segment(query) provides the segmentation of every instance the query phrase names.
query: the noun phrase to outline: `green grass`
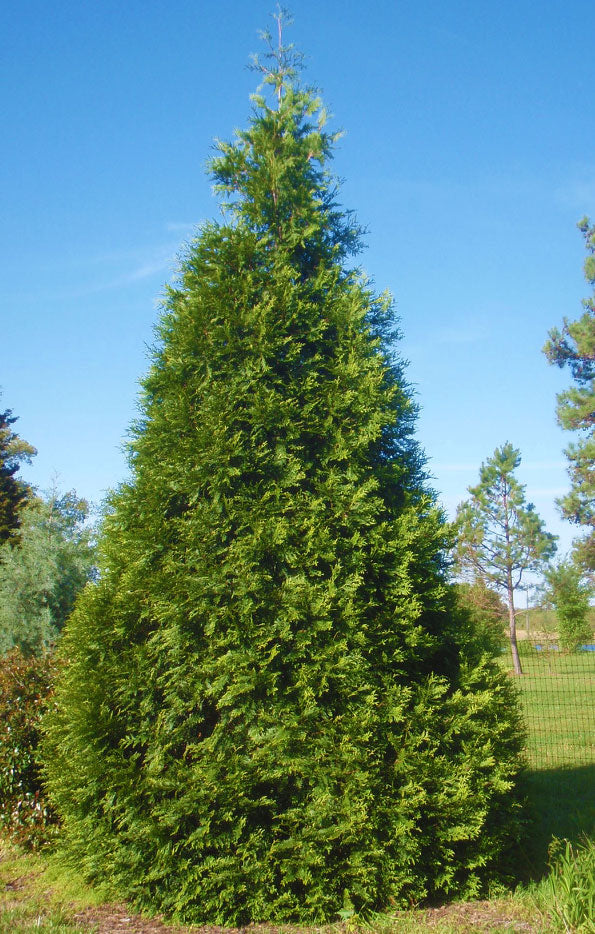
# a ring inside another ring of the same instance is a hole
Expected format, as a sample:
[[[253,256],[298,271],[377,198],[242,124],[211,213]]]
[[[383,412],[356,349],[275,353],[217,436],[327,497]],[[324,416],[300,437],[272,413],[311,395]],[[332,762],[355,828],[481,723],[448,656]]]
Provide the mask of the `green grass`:
[[[526,644],[522,648],[523,677],[515,678],[527,731],[527,758],[528,768],[525,778],[525,788],[530,808],[531,826],[522,855],[523,872],[526,878],[538,879],[547,873],[550,845],[553,839],[565,839],[577,843],[584,837],[595,839],[595,653],[578,653],[566,655],[557,651],[536,651]],[[503,664],[510,669],[510,663],[505,659]]]
[[[0,933],[5,934],[29,934],[33,931],[45,934],[89,934],[91,928],[77,925],[72,919],[75,903],[71,897],[76,880],[63,880],[61,886],[56,879],[54,887],[47,884],[47,864],[43,857],[20,853],[14,846],[0,843]]]
[[[34,931],[43,934],[90,934],[100,926],[101,932],[132,931],[138,934],[218,934],[222,928],[196,928],[165,924],[137,913],[123,905],[102,904],[93,890],[80,884],[75,878],[60,875],[44,855],[23,855],[15,847],[0,844],[0,934],[30,934]],[[365,920],[353,917],[342,923],[308,927],[293,925],[278,927],[267,925],[250,925],[250,934],[425,934],[486,934],[497,931],[501,934],[536,934],[545,930],[542,925],[543,912],[536,897],[518,896],[504,894],[489,901],[456,903],[440,907],[378,914]],[[230,934],[241,934],[247,929],[228,929]],[[76,923],[76,917],[83,914],[85,923]]]
[[[566,655],[557,651],[529,651],[525,649],[522,654],[523,677],[517,680],[528,736],[527,750],[529,766],[533,769],[554,769],[595,764],[595,652],[583,652]]]
[[[584,934],[595,934],[595,841],[586,840],[574,846],[568,841],[562,842],[552,856],[550,873],[536,891],[536,899],[538,906],[542,904],[553,928],[560,931],[584,932]]]

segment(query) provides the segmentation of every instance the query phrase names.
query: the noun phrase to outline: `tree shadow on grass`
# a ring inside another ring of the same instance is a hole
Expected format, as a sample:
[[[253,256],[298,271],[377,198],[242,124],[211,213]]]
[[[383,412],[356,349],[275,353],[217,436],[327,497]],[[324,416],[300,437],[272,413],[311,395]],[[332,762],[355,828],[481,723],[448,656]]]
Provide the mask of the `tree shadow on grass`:
[[[524,875],[528,879],[539,879],[547,872],[548,848],[553,838],[566,839],[576,842],[585,836],[595,839],[595,763],[587,766],[536,770],[527,770],[523,780],[523,789],[528,801],[530,823],[520,857]]]

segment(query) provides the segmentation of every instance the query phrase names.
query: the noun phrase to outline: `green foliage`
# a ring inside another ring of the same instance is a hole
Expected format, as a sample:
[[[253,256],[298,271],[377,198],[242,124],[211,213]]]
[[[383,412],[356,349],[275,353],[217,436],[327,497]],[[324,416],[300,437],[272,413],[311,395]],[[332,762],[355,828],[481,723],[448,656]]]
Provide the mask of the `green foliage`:
[[[22,463],[30,463],[32,456],[36,455],[36,450],[13,431],[12,426],[17,420],[10,409],[0,413],[0,545],[9,540],[17,540],[20,521],[20,514],[23,508],[33,497],[32,488],[16,475]]]
[[[556,611],[559,648],[566,652],[575,652],[580,645],[592,642],[593,632],[588,619],[590,600],[593,589],[584,579],[584,572],[574,562],[565,561],[548,569],[545,576],[548,587],[547,596]]]
[[[87,934],[100,931],[109,934],[124,930],[147,934],[158,931],[163,934],[197,934],[197,928],[172,925],[149,916],[136,913],[128,903],[107,902],[106,894],[82,885],[75,868],[67,872],[60,867],[54,855],[45,853],[25,854],[0,842],[0,931],[12,934],[45,934]],[[285,934],[332,934],[342,931],[353,934],[469,934],[470,929],[483,932],[496,930],[502,934],[533,928],[528,922],[538,921],[535,899],[530,900],[524,892],[480,902],[457,902],[440,908],[418,909],[367,914],[365,919],[350,912],[347,925],[284,927]],[[267,926],[259,929],[264,933],[275,934],[280,929]]]
[[[555,550],[555,537],[547,533],[532,504],[525,501],[525,487],[517,481],[514,472],[521,462],[520,452],[507,442],[480,466],[480,484],[469,488],[470,498],[459,505],[457,512],[457,528],[458,534],[456,554],[460,568],[469,571],[475,579],[491,584],[506,595],[510,582],[515,590],[520,586],[525,570],[539,570]]]
[[[477,486],[469,488],[470,498],[458,506],[455,526],[457,535],[456,558],[459,571],[469,574],[472,579],[494,587],[507,597],[510,641],[516,674],[522,673],[517,645],[514,600],[514,590],[520,586],[525,571],[538,571],[555,551],[555,536],[545,532],[543,523],[531,503],[526,503],[524,486],[520,484],[514,474],[521,461],[520,454],[510,443],[505,443],[480,467],[480,481]]]
[[[479,579],[471,583],[459,583],[455,585],[457,604],[462,611],[467,614],[475,635],[483,650],[494,656],[498,655],[505,642],[505,624],[507,612],[506,607],[497,593]]]
[[[577,553],[587,569],[595,570],[595,336],[595,296],[583,301],[584,313],[575,322],[565,319],[561,330],[556,328],[549,332],[549,339],[543,348],[549,362],[562,368],[568,366],[575,384],[570,389],[558,395],[557,413],[559,424],[565,429],[579,432],[579,440],[566,450],[571,481],[571,491],[559,501],[563,515],[570,521],[587,528],[587,535],[576,543]],[[584,236],[588,254],[584,265],[585,277],[591,286],[595,286],[595,225],[591,225],[586,217],[578,225]]]
[[[41,718],[48,706],[55,666],[50,655],[25,658],[17,648],[0,657],[0,827],[5,835],[22,846],[31,849],[36,849],[53,836],[55,817],[45,798],[41,785],[40,768],[37,757]]]
[[[574,845],[568,841],[553,841],[550,874],[541,888],[541,903],[547,912],[554,929],[575,934],[595,934],[595,841],[587,839],[582,844]]]
[[[179,282],[167,296],[151,370],[144,382],[143,413],[131,442],[132,480],[114,495],[100,541],[101,577],[82,594],[59,647],[64,663],[45,745],[46,773],[53,800],[64,820],[66,852],[86,877],[104,880],[140,902],[192,920],[239,924],[249,920],[332,919],[342,910],[365,910],[438,892],[474,893],[499,870],[503,852],[519,835],[519,811],[514,789],[522,737],[510,684],[490,659],[465,647],[443,570],[446,527],[423,483],[422,458],[411,433],[415,411],[394,346],[392,305],[343,263],[357,243],[357,228],[335,202],[335,184],[326,167],[333,148],[318,101],[297,84],[283,49],[271,71],[275,103],[256,96],[252,125],[231,144],[222,143],[212,165],[214,180],[232,204],[230,222],[205,225],[183,260]]]
[[[529,608],[528,612],[529,620],[529,628],[531,635],[531,639],[537,637],[537,642],[543,634],[550,634],[554,632],[557,624],[555,611],[544,606],[535,606]],[[595,631],[595,606],[590,606],[586,616],[592,631]]]
[[[45,500],[37,499],[25,507],[21,514],[21,528],[18,542],[6,542],[0,549],[0,654],[16,646],[27,654],[44,652],[54,643],[74,605],[77,595],[93,575],[95,556],[91,530],[85,527],[89,505],[71,492],[60,496],[54,492]]]

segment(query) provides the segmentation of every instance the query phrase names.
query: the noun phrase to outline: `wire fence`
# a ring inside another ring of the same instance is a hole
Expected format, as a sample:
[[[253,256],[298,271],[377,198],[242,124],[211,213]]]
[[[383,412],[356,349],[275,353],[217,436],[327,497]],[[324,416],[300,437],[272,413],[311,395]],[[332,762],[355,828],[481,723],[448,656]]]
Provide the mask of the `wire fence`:
[[[574,652],[562,652],[558,646],[555,632],[525,631],[520,630],[518,643],[523,675],[513,676],[510,648],[505,649],[504,661],[518,687],[527,733],[527,750],[528,764],[531,769],[561,769],[595,765],[595,640],[577,648]]]

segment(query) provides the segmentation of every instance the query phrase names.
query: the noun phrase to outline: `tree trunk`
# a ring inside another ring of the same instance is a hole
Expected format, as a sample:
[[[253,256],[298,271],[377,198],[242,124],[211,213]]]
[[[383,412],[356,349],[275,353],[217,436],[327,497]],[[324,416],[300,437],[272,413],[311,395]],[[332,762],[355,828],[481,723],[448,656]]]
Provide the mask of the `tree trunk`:
[[[511,579],[509,575],[508,585],[507,589],[508,593],[509,625],[509,633],[514,673],[521,676],[523,673],[518,650],[516,631],[516,623],[514,603],[514,592]]]

